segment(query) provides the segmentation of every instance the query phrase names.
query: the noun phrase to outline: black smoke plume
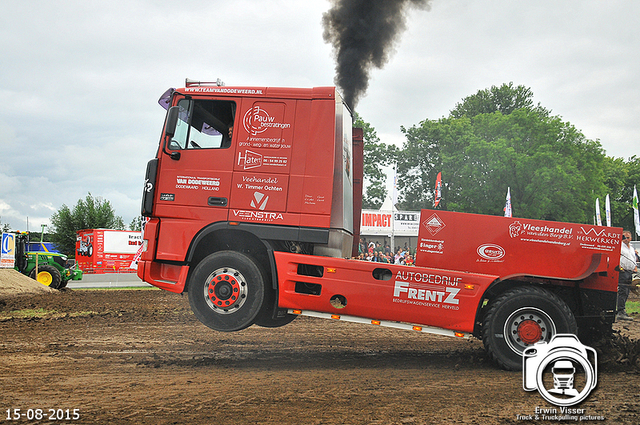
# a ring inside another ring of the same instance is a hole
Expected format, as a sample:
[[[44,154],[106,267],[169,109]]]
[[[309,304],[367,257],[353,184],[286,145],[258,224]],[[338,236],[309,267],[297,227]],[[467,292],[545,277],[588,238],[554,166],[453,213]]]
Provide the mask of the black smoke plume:
[[[405,28],[407,10],[412,8],[428,9],[430,0],[331,0],[333,7],[323,15],[324,41],[332,44],[336,61],[336,71],[335,84],[340,87],[346,102],[353,110],[368,87],[369,76],[372,66],[381,69],[388,61],[399,35]]]

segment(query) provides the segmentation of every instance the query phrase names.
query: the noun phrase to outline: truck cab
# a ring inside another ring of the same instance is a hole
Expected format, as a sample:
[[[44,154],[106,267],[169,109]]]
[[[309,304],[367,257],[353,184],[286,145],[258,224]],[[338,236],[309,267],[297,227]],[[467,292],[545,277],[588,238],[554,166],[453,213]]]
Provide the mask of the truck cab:
[[[351,256],[354,236],[354,214],[353,199],[354,187],[351,113],[334,86],[304,89],[261,87],[230,87],[188,81],[185,88],[168,91],[163,98],[168,110],[156,157],[148,163],[142,202],[142,215],[149,218],[144,231],[144,250],[138,268],[138,275],[144,280],[166,290],[180,293],[188,290],[197,267],[208,257],[220,251],[230,251],[250,258],[270,288],[277,287],[272,251],[283,251],[337,257]],[[267,294],[271,306],[265,316],[274,316],[276,294]]]

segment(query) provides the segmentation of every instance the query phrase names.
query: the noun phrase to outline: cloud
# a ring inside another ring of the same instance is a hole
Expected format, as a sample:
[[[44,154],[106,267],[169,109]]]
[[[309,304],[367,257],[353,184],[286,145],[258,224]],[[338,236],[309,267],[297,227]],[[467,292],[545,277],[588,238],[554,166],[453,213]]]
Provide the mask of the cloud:
[[[185,77],[203,80],[223,79],[228,85],[309,87],[333,85],[335,70],[331,46],[322,40],[322,14],[331,7],[327,0],[241,0],[234,2],[214,0],[157,1],[141,0],[94,2],[62,0],[55,2],[10,2],[4,6],[0,37],[3,65],[0,69],[0,148],[0,202],[3,222],[10,219],[13,226],[23,228],[27,215],[32,223],[48,221],[52,210],[64,205],[73,206],[88,193],[108,199],[127,224],[139,213],[141,189],[147,161],[155,155],[164,115],[156,100],[169,87],[182,86]],[[431,1],[431,10],[407,13],[406,27],[384,69],[373,69],[366,95],[358,103],[358,113],[375,128],[383,141],[403,143],[400,126],[410,127],[425,119],[439,119],[463,98],[485,88],[511,81],[533,88],[535,100],[580,128],[588,138],[599,139],[609,155],[622,156],[640,155],[635,139],[640,132],[637,76],[639,67],[640,28],[634,18],[640,15],[640,2],[617,0],[606,2],[591,0],[560,2],[549,0],[525,3],[505,0]]]

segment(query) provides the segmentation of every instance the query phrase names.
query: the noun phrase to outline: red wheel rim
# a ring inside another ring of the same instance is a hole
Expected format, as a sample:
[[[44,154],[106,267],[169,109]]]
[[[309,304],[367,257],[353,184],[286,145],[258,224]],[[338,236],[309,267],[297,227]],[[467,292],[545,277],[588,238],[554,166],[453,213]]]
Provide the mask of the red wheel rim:
[[[220,268],[211,273],[205,282],[204,289],[204,293],[206,302],[213,311],[222,314],[226,314],[231,313],[241,307],[244,303],[248,293],[248,289],[245,278],[238,270],[231,268]]]

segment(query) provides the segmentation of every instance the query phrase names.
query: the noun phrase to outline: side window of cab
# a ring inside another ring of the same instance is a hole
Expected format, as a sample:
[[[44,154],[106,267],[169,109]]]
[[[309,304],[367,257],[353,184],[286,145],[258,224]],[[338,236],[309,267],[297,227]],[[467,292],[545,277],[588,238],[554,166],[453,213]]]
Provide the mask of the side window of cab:
[[[232,101],[214,100],[181,99],[178,103],[179,111],[179,117],[174,136],[167,147],[171,150],[200,149],[222,149],[230,147],[236,108],[236,104]]]

